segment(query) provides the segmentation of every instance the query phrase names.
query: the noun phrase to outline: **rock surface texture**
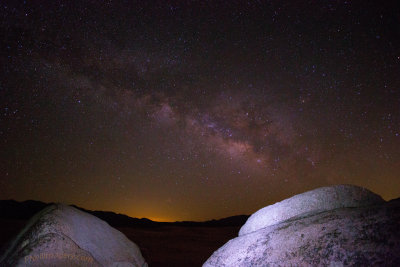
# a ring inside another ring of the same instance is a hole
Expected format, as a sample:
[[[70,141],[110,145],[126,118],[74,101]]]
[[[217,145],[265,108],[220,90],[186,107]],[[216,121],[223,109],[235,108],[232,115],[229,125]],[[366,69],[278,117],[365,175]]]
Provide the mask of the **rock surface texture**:
[[[323,187],[297,195],[261,209],[251,215],[247,221],[239,231],[239,236],[246,234],[283,221],[295,216],[306,213],[316,213],[330,210],[338,208],[366,206],[385,202],[380,196],[379,196],[364,188],[351,185],[335,185],[337,186]]]
[[[0,266],[122,266],[141,266],[147,266],[138,247],[120,232],[110,226],[105,222],[94,216],[67,205],[59,204],[55,204],[46,208],[34,216],[11,244],[0,259]]]
[[[248,231],[241,230],[240,236],[231,240],[219,249],[204,263],[204,267],[213,266],[400,266],[400,199],[385,202],[380,197],[365,189],[353,186],[341,185],[342,186],[325,187],[301,194],[262,209],[251,216],[244,226]],[[272,219],[264,214],[270,212]],[[267,222],[258,222],[255,218],[259,220],[267,220]],[[307,209],[307,201],[310,201],[310,205]],[[245,226],[252,223],[253,227]]]

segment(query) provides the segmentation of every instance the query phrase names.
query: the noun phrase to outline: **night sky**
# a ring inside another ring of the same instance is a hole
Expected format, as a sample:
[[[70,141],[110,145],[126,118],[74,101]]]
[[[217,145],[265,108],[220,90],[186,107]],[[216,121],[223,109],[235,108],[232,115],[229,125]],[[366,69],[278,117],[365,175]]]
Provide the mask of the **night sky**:
[[[345,183],[363,186],[381,195],[387,200],[400,197],[400,11],[395,1],[280,1],[57,1],[0,1],[0,199],[33,199],[48,202],[64,202],[90,209],[109,210],[133,216],[165,221],[186,220],[205,220],[241,214],[250,214],[260,208],[296,194],[322,186]]]

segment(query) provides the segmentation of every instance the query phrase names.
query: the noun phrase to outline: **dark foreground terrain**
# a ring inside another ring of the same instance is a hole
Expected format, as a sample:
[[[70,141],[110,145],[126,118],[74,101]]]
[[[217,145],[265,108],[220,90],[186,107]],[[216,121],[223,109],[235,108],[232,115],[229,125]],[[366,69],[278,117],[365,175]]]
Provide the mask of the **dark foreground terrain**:
[[[229,240],[237,236],[240,227],[195,227],[179,226],[164,226],[150,229],[128,228],[117,228],[122,232],[131,240],[135,242],[140,248],[143,256],[150,266],[201,266],[212,254],[216,250]]]
[[[160,223],[151,221],[147,219],[138,219],[111,212],[95,211],[90,211],[77,207],[98,217],[123,233],[132,241],[139,246],[142,254],[149,266],[201,266],[212,254],[216,250],[229,240],[237,236],[240,228],[249,217],[244,215],[231,217],[223,219],[204,222],[190,222]],[[1,253],[10,241],[20,232],[31,217],[37,212],[41,210],[49,204],[36,201],[29,201],[19,202],[12,200],[0,200],[0,245]]]

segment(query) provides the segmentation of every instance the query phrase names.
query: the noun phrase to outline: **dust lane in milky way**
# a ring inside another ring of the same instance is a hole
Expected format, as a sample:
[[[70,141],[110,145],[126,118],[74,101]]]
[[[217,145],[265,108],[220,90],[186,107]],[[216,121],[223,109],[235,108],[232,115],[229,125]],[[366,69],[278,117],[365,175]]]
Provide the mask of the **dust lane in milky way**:
[[[343,183],[364,186],[390,200],[400,195],[400,97],[399,18],[390,0],[386,4],[342,1],[331,2],[285,3],[278,1],[204,1],[183,3],[179,1],[134,1],[130,2],[64,1],[4,1],[1,6],[1,67],[0,93],[1,155],[0,192],[3,199],[11,198],[19,200],[31,199],[71,203],[90,209],[112,210],[136,217],[146,217],[158,220],[203,220],[253,212],[259,208],[295,194],[320,186]]]

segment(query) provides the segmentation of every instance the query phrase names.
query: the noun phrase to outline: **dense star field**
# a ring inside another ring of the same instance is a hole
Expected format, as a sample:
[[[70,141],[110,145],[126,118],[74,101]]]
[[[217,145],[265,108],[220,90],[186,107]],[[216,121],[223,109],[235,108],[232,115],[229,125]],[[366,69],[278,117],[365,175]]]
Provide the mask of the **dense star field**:
[[[72,203],[90,209],[111,210],[133,216],[165,221],[186,220],[203,220],[241,214],[249,214],[264,206],[316,187],[345,183],[364,186],[388,199],[398,197],[400,192],[400,13],[395,1],[76,1],[1,1],[0,12],[0,199],[35,200]]]

